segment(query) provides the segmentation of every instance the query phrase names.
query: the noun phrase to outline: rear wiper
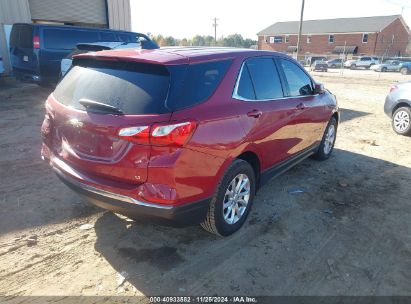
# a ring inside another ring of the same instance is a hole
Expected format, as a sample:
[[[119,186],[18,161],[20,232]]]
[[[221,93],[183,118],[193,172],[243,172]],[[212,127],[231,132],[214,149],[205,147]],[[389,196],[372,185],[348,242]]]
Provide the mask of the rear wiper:
[[[120,110],[120,109],[114,106],[109,105],[95,101],[88,99],[84,99],[84,98],[79,100],[79,103],[84,106],[87,110],[91,110],[92,112],[111,113],[121,115],[125,114]]]

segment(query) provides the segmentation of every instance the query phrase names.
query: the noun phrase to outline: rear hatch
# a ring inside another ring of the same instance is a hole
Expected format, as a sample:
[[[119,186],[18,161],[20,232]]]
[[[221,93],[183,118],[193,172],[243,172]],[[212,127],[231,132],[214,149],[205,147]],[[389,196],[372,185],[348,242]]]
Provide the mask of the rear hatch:
[[[39,43],[39,37],[34,35],[35,30],[33,25],[27,24],[14,24],[10,36],[10,58],[12,65],[13,69],[18,71],[25,72],[38,75],[39,73],[38,55]]]
[[[150,145],[143,142],[126,140],[119,137],[119,131],[124,128],[149,126],[155,123],[166,122],[170,121],[171,111],[166,108],[166,100],[170,84],[170,75],[165,66],[154,64],[111,61],[101,61],[89,59],[74,60],[74,66],[62,80],[48,100],[46,107],[47,112],[46,119],[51,131],[45,141],[54,155],[78,170],[88,175],[135,184],[144,182],[147,177],[147,168],[151,150]]]

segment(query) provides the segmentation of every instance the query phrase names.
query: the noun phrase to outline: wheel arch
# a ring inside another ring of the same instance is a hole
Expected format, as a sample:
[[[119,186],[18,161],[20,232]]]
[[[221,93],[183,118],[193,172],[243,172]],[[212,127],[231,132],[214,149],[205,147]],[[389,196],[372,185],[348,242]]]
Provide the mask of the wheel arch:
[[[411,105],[411,101],[410,100],[402,99],[403,100],[399,100],[397,104],[393,107],[391,115],[391,117],[393,116],[396,110],[402,107],[409,107],[410,109]]]
[[[241,154],[236,157],[236,159],[240,159],[248,162],[252,167],[255,173],[256,177],[257,184],[256,187],[256,191],[259,187],[260,183],[261,162],[260,159],[257,154],[257,153],[251,150],[248,150],[241,153]]]

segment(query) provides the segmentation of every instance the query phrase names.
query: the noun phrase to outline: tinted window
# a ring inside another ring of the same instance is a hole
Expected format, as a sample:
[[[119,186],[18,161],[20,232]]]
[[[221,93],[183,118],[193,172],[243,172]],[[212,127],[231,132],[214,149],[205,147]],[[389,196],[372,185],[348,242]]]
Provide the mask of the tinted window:
[[[237,90],[237,95],[246,99],[255,100],[256,98],[254,89],[249,72],[247,65],[245,64],[243,67],[242,72],[239,79],[239,82]]]
[[[133,43],[137,42],[137,36],[132,34],[120,33],[118,35],[118,41],[124,42]]]
[[[168,92],[170,76],[165,67],[156,65],[146,64],[116,63],[92,63],[88,64],[82,63],[83,66],[74,66],[58,85],[53,94],[60,103],[79,109],[85,109],[79,102],[80,99],[88,99],[117,107],[126,114],[154,114],[168,112],[165,108],[165,102]]]
[[[288,84],[290,97],[291,96],[312,95],[312,85],[311,80],[307,74],[297,65],[289,60],[281,59],[280,61]]]
[[[86,31],[72,30],[50,29],[44,29],[43,34],[44,32],[44,45],[46,49],[63,49],[70,50],[74,48],[78,43],[87,43],[98,42],[99,40],[98,31]]]
[[[116,39],[116,37],[114,33],[106,32],[102,32],[100,33],[101,37],[101,41],[105,41],[109,42],[118,41],[118,39]]]
[[[173,80],[171,85],[170,94],[167,104],[171,109],[176,110],[188,107],[206,100],[212,95],[221,81],[231,63],[228,59],[224,61],[218,61],[194,64],[170,67],[172,74],[172,78]]]
[[[30,25],[14,25],[10,36],[10,47],[31,48],[33,48],[33,27]]]
[[[258,99],[272,99],[279,98],[283,97],[283,93],[280,80],[273,59],[269,58],[258,58],[254,59],[247,60],[246,64],[250,73],[254,87],[257,100]]]

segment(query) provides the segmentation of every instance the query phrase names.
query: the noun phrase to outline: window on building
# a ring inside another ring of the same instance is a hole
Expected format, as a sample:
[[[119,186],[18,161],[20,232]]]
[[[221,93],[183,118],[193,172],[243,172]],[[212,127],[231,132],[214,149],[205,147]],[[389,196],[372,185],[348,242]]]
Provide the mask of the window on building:
[[[329,35],[328,40],[329,43],[334,43],[334,35]]]
[[[270,37],[269,40],[270,44],[273,44],[274,42],[274,37]]]
[[[367,43],[368,41],[369,35],[367,34],[363,34],[362,43]]]
[[[306,39],[307,43],[311,43],[312,39],[312,37],[311,36],[307,36],[307,41]]]
[[[284,39],[285,43],[288,43],[289,41],[289,37],[287,34]]]

